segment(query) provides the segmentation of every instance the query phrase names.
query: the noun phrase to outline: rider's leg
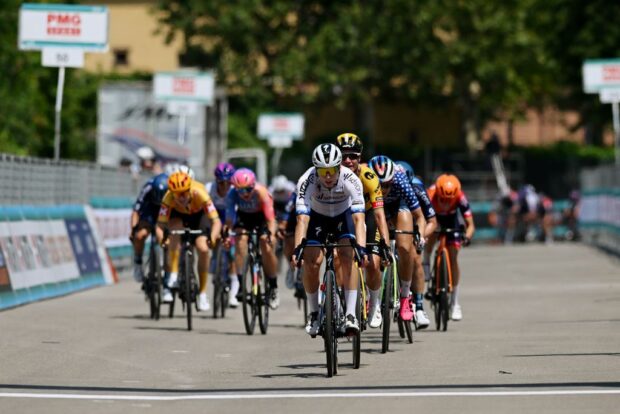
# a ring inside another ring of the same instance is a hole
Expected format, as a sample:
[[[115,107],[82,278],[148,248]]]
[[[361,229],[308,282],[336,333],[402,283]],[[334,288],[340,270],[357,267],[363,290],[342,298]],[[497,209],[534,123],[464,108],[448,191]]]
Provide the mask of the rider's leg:
[[[452,283],[453,289],[451,299],[451,318],[454,320],[460,320],[462,317],[462,313],[459,301],[460,279],[460,270],[458,264],[458,254],[460,246],[458,243],[453,244],[448,244],[448,251],[450,259],[450,266],[452,277]]]
[[[260,245],[261,253],[263,261],[263,266],[265,274],[270,281],[272,287],[277,287],[277,265],[278,263],[275,250],[276,246],[271,244],[267,235],[263,235],[260,239]]]
[[[169,254],[169,259],[170,275],[168,283],[168,287],[176,287],[178,276],[179,267],[180,247],[180,236],[171,234],[169,237],[169,246],[168,250]],[[183,229],[183,223],[181,219],[177,217],[172,217],[169,222],[168,227],[171,230],[178,230]]]
[[[238,235],[235,238],[235,258],[234,263],[237,273],[238,282],[242,282],[242,276],[244,261],[247,255],[248,239],[248,235],[241,235],[239,234],[245,230],[241,228],[236,228],[234,232]]]
[[[413,241],[413,236],[410,234],[396,234],[395,237],[397,247],[399,255],[399,274],[401,285],[401,299],[409,296],[414,266],[415,251]],[[413,230],[413,220],[410,212],[400,210],[396,218],[396,228],[403,231],[412,232]]]
[[[201,236],[196,238],[195,243],[195,247],[197,251],[198,255],[198,272],[199,276],[200,286],[199,293],[206,293],[208,284],[209,256],[209,251],[207,243],[207,236]]]
[[[322,249],[310,246],[305,248],[303,260],[303,282],[305,291],[307,296],[309,312],[316,312],[319,308],[318,298],[319,280],[319,273],[321,264],[323,260],[323,254]]]
[[[351,248],[348,247],[344,248],[338,248],[339,264],[340,272],[345,290],[346,315],[350,315],[355,316],[356,311],[355,308],[357,301],[357,294],[359,282],[353,268],[353,253]]]
[[[145,242],[150,233],[148,227],[141,224],[144,224],[141,220],[138,225],[138,228],[133,237],[133,241],[134,257],[133,261],[134,265],[134,279],[138,282],[142,282],[144,278],[143,269],[142,270],[143,257]]]

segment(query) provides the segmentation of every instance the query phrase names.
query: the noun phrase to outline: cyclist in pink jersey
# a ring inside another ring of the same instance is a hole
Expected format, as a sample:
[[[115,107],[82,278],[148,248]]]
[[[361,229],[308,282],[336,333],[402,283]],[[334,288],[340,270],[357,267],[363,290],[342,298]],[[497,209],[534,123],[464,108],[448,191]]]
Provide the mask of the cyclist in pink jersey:
[[[256,182],[255,174],[250,169],[242,168],[235,172],[232,178],[232,187],[227,195],[226,210],[226,228],[233,229],[238,234],[235,238],[236,242],[235,263],[237,271],[243,271],[243,261],[247,253],[247,235],[238,235],[244,231],[251,231],[258,228],[260,235],[260,247],[263,261],[262,265],[269,282],[270,293],[269,304],[272,309],[276,309],[279,305],[279,296],[277,286],[277,259],[275,254],[277,223],[275,215],[272,196],[264,185]],[[237,274],[239,281],[241,281],[241,275]]]

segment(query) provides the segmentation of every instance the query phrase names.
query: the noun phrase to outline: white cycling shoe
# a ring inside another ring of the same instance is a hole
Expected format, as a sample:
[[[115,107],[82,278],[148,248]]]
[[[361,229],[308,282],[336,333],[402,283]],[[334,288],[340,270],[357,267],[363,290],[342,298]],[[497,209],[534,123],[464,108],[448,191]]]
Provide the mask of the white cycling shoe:
[[[178,273],[174,272],[171,272],[167,283],[168,287],[172,289],[173,288],[177,288],[178,286]]]
[[[210,310],[210,306],[207,295],[206,293],[200,293],[198,297],[198,299],[197,306],[199,311],[208,311]]]
[[[171,292],[168,288],[164,287],[163,289],[162,300],[163,303],[169,303],[173,302],[173,296]]]
[[[424,329],[428,327],[430,323],[430,321],[426,312],[422,309],[416,311],[415,316],[416,321],[418,330],[419,329]]]
[[[380,304],[376,305],[370,309],[370,313],[368,316],[369,322],[369,326],[372,328],[378,328],[381,326],[382,322],[382,317]]]
[[[459,321],[462,320],[462,311],[461,306],[457,303],[453,305],[451,313],[451,320],[455,321]]]
[[[144,272],[141,264],[134,264],[133,276],[135,281],[139,283],[143,282],[144,280]]]

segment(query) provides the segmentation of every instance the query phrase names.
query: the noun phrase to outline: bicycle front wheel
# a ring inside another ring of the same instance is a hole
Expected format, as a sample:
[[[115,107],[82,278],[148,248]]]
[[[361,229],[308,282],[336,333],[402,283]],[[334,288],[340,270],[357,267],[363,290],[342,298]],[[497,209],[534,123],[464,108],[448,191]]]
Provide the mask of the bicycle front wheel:
[[[361,360],[361,342],[362,320],[362,306],[366,306],[362,302],[362,295],[360,290],[358,288],[358,292],[356,308],[356,317],[359,322],[360,320],[360,328],[354,336],[352,341],[353,345],[353,351],[352,349],[353,359],[353,369],[359,369]]]
[[[337,345],[335,320],[336,310],[336,306],[335,297],[336,293],[335,288],[335,276],[333,271],[327,271],[325,276],[326,282],[326,288],[324,304],[324,321],[323,334],[326,357],[327,369],[327,377],[331,377],[337,372]]]
[[[393,262],[385,271],[383,281],[384,281],[381,307],[382,317],[382,348],[381,352],[386,353],[389,349],[390,331],[390,327],[393,316],[393,274],[395,265]]]
[[[446,331],[449,317],[448,285],[448,262],[449,258],[445,250],[440,253],[436,277],[438,278],[437,282],[439,287],[439,293],[436,299],[435,315],[436,323],[436,329]]]
[[[268,287],[268,283],[263,271],[262,267],[259,266],[257,270],[258,290],[257,299],[258,297],[257,307],[258,317],[260,330],[263,335],[267,333],[268,326],[269,320],[269,300],[271,293],[271,288]]]
[[[192,305],[195,300],[194,296],[194,292],[192,292],[193,282],[193,275],[191,259],[191,254],[188,249],[184,254],[184,290],[185,302],[187,325],[187,330],[190,331],[192,330]]]
[[[255,327],[257,315],[255,303],[257,302],[255,293],[253,291],[253,273],[252,275],[253,262],[248,255],[244,264],[241,284],[242,294],[242,301],[244,321],[245,330],[248,335],[253,335]]]

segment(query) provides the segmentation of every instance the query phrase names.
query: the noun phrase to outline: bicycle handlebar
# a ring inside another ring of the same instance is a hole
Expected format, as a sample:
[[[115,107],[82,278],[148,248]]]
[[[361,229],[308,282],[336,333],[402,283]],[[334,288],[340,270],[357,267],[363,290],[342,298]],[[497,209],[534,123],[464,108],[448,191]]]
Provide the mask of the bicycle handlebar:
[[[362,259],[358,251],[356,241],[354,238],[349,238],[350,243],[346,244],[342,243],[333,243],[329,242],[325,243],[319,243],[310,245],[309,247],[325,248],[329,248],[350,247],[354,249],[355,259],[358,264],[362,262]],[[308,241],[304,238],[300,244],[296,248],[294,253],[298,268],[301,267],[301,260],[303,256],[305,248],[308,247]]]

